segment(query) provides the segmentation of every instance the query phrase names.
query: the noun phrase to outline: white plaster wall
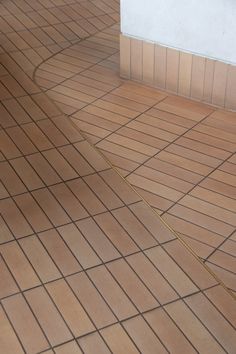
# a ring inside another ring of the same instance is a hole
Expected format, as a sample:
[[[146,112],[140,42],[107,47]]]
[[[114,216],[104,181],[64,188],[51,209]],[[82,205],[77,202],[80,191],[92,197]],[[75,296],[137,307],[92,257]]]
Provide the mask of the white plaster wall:
[[[123,34],[154,42],[193,53],[231,63],[236,64],[236,0],[121,0],[121,30]]]

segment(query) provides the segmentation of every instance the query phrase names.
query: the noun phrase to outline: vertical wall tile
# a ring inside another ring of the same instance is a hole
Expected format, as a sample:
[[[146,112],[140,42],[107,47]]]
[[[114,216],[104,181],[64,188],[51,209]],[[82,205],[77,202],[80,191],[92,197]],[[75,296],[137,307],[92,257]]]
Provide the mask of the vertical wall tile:
[[[154,78],[154,43],[143,42],[143,81],[148,83],[153,84]]]
[[[203,91],[203,101],[208,102],[206,103],[211,103],[212,99],[213,80],[214,78],[215,60],[210,59],[206,59],[205,68],[204,88]]]
[[[166,86],[166,64],[167,48],[163,46],[157,45],[155,45],[155,54],[154,73],[154,83],[156,86],[164,89]]]
[[[178,87],[179,66],[179,51],[171,48],[167,48],[167,61],[166,88],[168,90],[177,93]]]
[[[205,73],[205,63],[206,59],[202,57],[193,55],[192,64],[192,70],[191,89],[191,97],[195,99],[202,100],[203,96],[204,79]]]
[[[132,79],[142,81],[142,49],[143,41],[135,39],[131,39],[131,77]]]
[[[126,36],[120,35],[120,73],[121,77],[128,78],[126,79],[130,78],[130,71],[131,51],[130,53],[131,45],[130,41],[131,42],[130,38]]]
[[[228,109],[236,110],[236,66],[230,65],[229,65],[227,82],[226,95],[225,103],[225,107]]]
[[[214,76],[213,86],[212,95],[212,103],[219,106],[224,106],[225,99],[226,85],[227,78],[228,64],[226,64],[222,62],[216,61],[215,65]]]
[[[180,51],[157,44],[135,39],[121,34],[120,37],[120,67],[121,77],[141,81],[178,94],[178,95],[192,98],[196,100],[214,104],[229,109],[236,110],[236,67],[219,61]]]
[[[190,94],[191,82],[192,62],[192,54],[183,52],[180,52],[179,72],[179,76],[178,91],[179,94],[188,97]]]

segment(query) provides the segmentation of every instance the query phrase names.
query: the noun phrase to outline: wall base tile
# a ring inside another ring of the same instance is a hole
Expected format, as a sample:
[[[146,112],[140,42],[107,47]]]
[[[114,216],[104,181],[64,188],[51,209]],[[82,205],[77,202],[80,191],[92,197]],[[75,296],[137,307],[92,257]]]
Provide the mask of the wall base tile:
[[[127,36],[120,34],[120,71],[121,77],[146,83],[158,88],[160,88],[181,96],[187,97],[223,108],[236,111],[236,66],[230,64],[184,52]]]

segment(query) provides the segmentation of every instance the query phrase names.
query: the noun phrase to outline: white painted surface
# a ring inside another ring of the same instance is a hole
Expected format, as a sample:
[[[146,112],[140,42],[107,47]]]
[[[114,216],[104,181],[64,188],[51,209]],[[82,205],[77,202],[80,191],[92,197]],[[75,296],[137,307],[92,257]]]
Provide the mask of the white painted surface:
[[[123,34],[154,42],[189,52],[235,64],[236,64],[236,0],[121,0],[121,30]]]

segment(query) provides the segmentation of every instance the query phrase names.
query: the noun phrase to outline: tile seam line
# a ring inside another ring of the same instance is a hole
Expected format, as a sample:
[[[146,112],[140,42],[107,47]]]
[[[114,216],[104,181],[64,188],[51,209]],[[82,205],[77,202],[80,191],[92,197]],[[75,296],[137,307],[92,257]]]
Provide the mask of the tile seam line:
[[[93,149],[99,153],[99,154],[111,167],[122,179],[140,198],[152,211],[158,218],[171,232],[181,243],[201,264],[216,280],[227,292],[230,296],[236,300],[236,296],[229,290],[221,279],[206,265],[204,263],[197,255],[193,249],[181,238],[178,234],[156,211],[146,200],[146,199],[141,196],[132,186],[120,173],[117,169],[103,153],[93,144],[89,141],[83,131],[81,131],[75,123],[70,119],[70,115],[65,114],[61,109],[51,98],[45,91],[45,93],[50,101],[54,104],[63,115],[69,118],[70,122],[80,133],[83,137]],[[46,63],[50,59],[63,51],[63,49],[46,59],[37,66],[35,68],[33,74],[32,79],[36,86],[41,90],[41,88],[38,84],[36,80],[36,71],[40,68],[41,64]],[[79,43],[85,41],[92,35],[77,41]],[[110,28],[114,26],[114,24],[108,27],[106,28]],[[219,108],[215,106],[215,110],[219,110]],[[161,90],[164,92],[169,92],[167,91]],[[67,48],[73,47],[72,45]],[[114,23],[117,24],[118,22]]]

